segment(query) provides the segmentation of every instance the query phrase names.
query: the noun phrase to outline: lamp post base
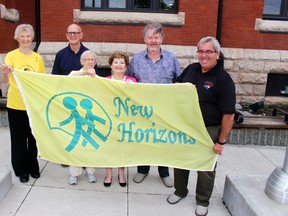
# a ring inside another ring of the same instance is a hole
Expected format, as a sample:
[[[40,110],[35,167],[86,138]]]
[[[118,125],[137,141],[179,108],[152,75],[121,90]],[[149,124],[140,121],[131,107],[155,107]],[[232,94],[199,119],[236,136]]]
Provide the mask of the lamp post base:
[[[274,201],[281,204],[288,204],[288,173],[284,172],[282,168],[281,167],[277,167],[271,174],[267,180],[266,185],[265,191],[266,195]]]

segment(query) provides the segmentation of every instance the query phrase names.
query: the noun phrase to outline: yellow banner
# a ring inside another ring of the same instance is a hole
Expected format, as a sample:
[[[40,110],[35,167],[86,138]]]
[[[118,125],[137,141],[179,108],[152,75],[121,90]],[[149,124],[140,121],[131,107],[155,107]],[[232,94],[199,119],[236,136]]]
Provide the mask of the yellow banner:
[[[27,110],[32,130],[37,142],[39,153],[42,158],[57,163],[89,167],[111,167],[145,165],[157,165],[175,167],[193,170],[213,170],[217,157],[212,148],[213,144],[204,125],[198,101],[197,89],[192,84],[151,84],[127,83],[99,77],[71,77],[33,73],[15,70],[13,73],[22,94]]]

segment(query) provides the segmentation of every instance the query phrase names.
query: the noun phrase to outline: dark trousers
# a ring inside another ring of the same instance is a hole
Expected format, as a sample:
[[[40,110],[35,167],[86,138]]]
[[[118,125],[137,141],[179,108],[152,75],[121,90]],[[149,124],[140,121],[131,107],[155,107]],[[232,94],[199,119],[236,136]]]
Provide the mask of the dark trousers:
[[[169,175],[169,169],[168,167],[158,166],[158,169],[159,175],[161,178],[168,177]],[[145,174],[149,172],[150,168],[150,166],[138,166],[137,168],[137,172],[143,174]]]
[[[37,158],[37,153],[38,153],[35,139],[31,132],[31,129],[29,125],[29,120],[26,111],[12,109],[8,108],[8,118],[10,130],[11,148],[11,158],[12,166],[16,176],[19,176],[24,174],[35,173],[39,173],[39,166]]]
[[[216,167],[215,165],[214,171],[198,171],[197,174],[198,175],[196,189],[196,201],[197,205],[206,206],[206,208],[209,204],[209,201],[213,191],[214,184],[216,172]],[[178,196],[183,197],[187,196],[188,192],[188,187],[187,189],[188,184],[190,171],[181,169],[174,168],[174,188],[176,189],[174,193]],[[217,141],[220,128],[218,127],[207,127],[208,132],[213,142]]]

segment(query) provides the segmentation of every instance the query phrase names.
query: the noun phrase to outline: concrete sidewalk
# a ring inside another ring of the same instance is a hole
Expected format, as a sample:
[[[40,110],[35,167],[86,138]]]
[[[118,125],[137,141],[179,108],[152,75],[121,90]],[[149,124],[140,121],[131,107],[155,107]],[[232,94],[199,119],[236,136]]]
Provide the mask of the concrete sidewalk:
[[[114,170],[114,176],[112,184],[110,188],[105,188],[103,184],[105,173],[105,169],[96,169],[97,183],[88,183],[86,177],[82,174],[76,186],[71,186],[67,183],[68,175],[68,168],[64,168],[59,165],[39,159],[41,170],[41,178],[35,180],[30,177],[29,182],[24,184],[19,182],[19,180],[13,173],[10,160],[10,147],[9,128],[5,127],[0,127],[1,146],[0,151],[0,169],[11,170],[12,176],[12,186],[6,196],[0,202],[0,216],[71,216],[81,215],[88,216],[156,216],[161,215],[172,216],[176,215],[187,216],[194,215],[195,205],[195,192],[196,176],[195,172],[191,172],[189,183],[189,195],[179,203],[174,205],[168,204],[166,200],[169,194],[173,193],[174,189],[165,187],[158,175],[156,167],[152,167],[149,176],[140,184],[134,183],[132,179],[136,172],[136,167],[126,168],[128,184],[126,188],[121,188],[118,183],[117,176],[117,170]],[[286,147],[246,146],[231,145],[227,144],[223,155],[218,158],[217,175],[208,215],[211,216],[229,216],[230,214],[223,202],[222,198],[226,175],[233,176],[263,176],[267,178],[277,166],[283,166],[286,149]],[[173,169],[170,169],[170,173],[173,177]]]

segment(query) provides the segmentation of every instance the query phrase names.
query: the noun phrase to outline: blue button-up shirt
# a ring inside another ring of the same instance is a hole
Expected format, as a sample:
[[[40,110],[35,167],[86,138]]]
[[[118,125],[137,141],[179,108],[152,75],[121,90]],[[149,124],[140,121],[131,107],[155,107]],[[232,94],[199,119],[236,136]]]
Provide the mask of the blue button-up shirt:
[[[181,72],[180,66],[178,61],[175,55],[170,52],[161,49],[161,54],[160,59],[154,62],[149,58],[147,54],[147,49],[139,53],[135,54],[132,58],[126,71],[126,74],[136,78],[138,82],[143,83],[174,83]]]

